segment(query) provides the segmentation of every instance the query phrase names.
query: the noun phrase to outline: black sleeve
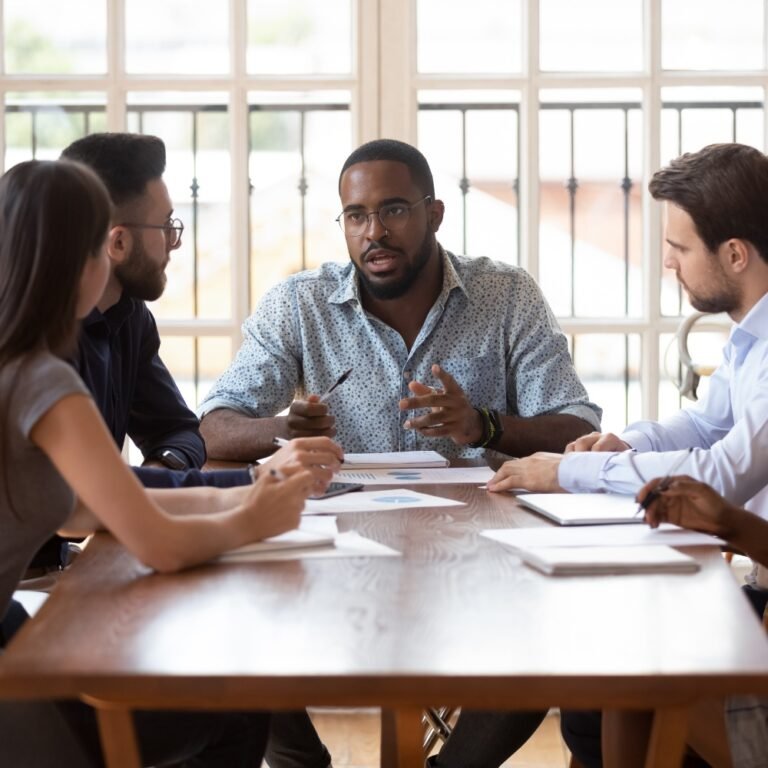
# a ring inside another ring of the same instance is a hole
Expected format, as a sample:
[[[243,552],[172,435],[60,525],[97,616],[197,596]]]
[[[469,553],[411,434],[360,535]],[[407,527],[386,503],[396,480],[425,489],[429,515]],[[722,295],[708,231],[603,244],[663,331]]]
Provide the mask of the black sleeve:
[[[196,416],[187,406],[172,377],[159,356],[160,339],[155,322],[148,308],[141,306],[144,313],[141,344],[135,390],[131,405],[128,428],[128,434],[146,458],[166,449],[171,449],[184,454],[191,468],[199,468],[204,464],[206,457],[204,442],[199,430],[199,422]]]
[[[144,487],[151,488],[173,488],[203,486],[211,486],[221,488],[249,485],[253,482],[248,469],[236,469],[205,471],[195,470],[176,471],[164,468],[146,467],[131,467]]]

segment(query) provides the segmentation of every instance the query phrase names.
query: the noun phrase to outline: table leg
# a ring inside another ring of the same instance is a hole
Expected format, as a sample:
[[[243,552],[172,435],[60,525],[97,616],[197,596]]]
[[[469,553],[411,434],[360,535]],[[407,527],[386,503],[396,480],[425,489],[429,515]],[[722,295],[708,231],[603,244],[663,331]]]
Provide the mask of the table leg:
[[[687,735],[688,715],[687,709],[677,708],[679,709],[657,709],[654,714],[650,740],[645,764],[646,768],[679,768],[682,764]]]
[[[141,768],[141,763],[131,711],[124,709],[117,709],[93,703],[96,707],[102,748],[107,768]]]
[[[424,768],[425,758],[423,747],[423,729],[421,721],[422,709],[407,708],[394,710],[383,709],[381,716],[381,755],[380,764],[381,768]]]

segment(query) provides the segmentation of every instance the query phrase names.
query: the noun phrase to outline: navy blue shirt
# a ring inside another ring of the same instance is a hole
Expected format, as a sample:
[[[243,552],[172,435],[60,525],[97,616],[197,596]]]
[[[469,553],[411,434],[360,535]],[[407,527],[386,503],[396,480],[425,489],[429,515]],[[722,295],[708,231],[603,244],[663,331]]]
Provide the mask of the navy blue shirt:
[[[247,470],[196,471],[205,462],[206,452],[197,417],[187,406],[170,373],[159,356],[160,339],[154,317],[142,301],[123,295],[119,301],[103,313],[95,308],[84,321],[79,340],[78,357],[74,364],[92,396],[118,446],[122,446],[127,434],[146,457],[153,457],[165,449],[170,449],[186,458],[190,471],[183,471],[155,468],[133,468],[141,481],[147,487],[173,487],[197,485],[214,485],[223,487],[248,484],[251,480]]]

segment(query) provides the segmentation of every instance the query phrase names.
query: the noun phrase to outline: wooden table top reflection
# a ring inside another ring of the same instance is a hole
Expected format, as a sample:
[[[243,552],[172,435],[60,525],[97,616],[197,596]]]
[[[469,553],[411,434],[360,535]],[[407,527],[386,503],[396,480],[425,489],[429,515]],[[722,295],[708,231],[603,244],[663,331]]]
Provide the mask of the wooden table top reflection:
[[[447,704],[520,709],[557,705],[575,708],[652,708],[657,710],[656,748],[647,765],[674,765],[683,740],[686,707],[697,697],[768,691],[768,642],[716,548],[691,550],[703,565],[700,573],[551,578],[527,568],[508,549],[479,535],[482,529],[549,524],[522,509],[510,494],[491,494],[470,485],[418,486],[420,491],[462,500],[467,506],[338,515],[339,530],[353,530],[402,552],[402,557],[344,558],[202,566],[177,575],[156,575],[141,565],[108,534],[97,534],[36,617],[19,634],[1,661],[0,688],[4,695],[80,696],[99,708],[102,730],[113,746],[109,765],[132,765],[126,756],[127,708],[295,708],[309,705],[380,706],[394,713],[391,724],[398,737],[388,765],[422,766],[420,715],[422,707]]]

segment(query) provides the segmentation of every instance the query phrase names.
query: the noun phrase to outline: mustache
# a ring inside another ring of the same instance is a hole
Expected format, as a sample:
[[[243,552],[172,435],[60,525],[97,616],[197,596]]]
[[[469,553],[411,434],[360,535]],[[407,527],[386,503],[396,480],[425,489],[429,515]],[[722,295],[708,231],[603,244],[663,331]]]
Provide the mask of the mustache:
[[[375,241],[374,239],[362,255],[362,259],[366,259],[371,252],[377,250],[384,250],[404,255],[404,251],[398,248],[386,244],[380,241]]]

